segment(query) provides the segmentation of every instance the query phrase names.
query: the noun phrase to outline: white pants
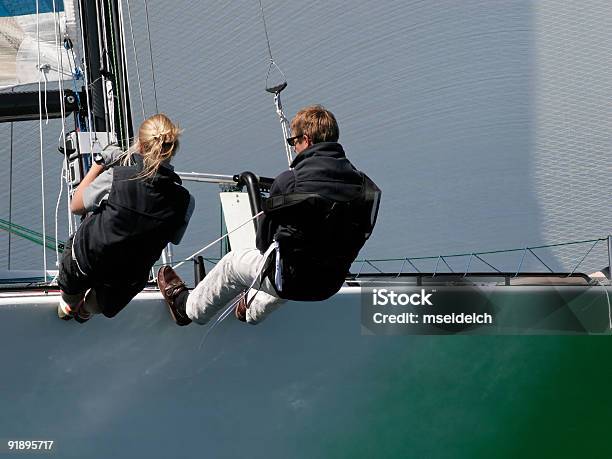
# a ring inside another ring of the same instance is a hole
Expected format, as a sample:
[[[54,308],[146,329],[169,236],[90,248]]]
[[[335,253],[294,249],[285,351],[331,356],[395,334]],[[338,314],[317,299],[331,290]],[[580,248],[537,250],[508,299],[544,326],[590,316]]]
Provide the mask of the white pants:
[[[189,295],[186,305],[186,311],[189,318],[200,324],[205,324],[220,310],[244,291],[253,283],[263,260],[263,255],[256,249],[250,249],[239,251],[232,251],[225,255],[195,288]],[[248,299],[255,297],[247,310],[247,322],[253,324],[260,322],[271,312],[277,309],[285,300],[278,297],[269,279],[265,276],[262,283],[259,278],[249,293]]]

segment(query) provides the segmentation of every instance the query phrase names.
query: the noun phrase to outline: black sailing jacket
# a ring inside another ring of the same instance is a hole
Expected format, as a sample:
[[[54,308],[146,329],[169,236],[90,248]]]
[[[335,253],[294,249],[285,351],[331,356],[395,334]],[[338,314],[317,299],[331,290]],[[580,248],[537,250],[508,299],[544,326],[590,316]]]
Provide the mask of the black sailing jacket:
[[[334,203],[351,203],[364,195],[364,175],[354,167],[346,157],[342,146],[335,142],[325,142],[316,144],[296,156],[292,164],[292,169],[281,174],[275,180],[270,191],[270,198],[297,193],[315,193],[325,199],[308,200],[277,212],[266,212],[260,222],[257,237],[257,247],[263,253],[275,239],[280,247],[282,289],[279,288],[276,270],[276,254],[266,269],[266,274],[282,298],[298,300],[322,300],[336,293],[342,285],[353,261],[369,235],[362,229],[369,224],[370,214],[366,215],[355,206],[338,205],[334,208]]]
[[[134,154],[135,166],[115,166],[113,172],[113,182],[108,199],[95,211],[85,219],[77,231],[73,242],[74,252],[79,267],[85,274],[94,276],[107,285],[122,284],[141,281],[148,278],[150,269],[174,234],[184,224],[186,211],[191,197],[187,190],[181,186],[181,180],[170,168],[160,167],[154,177],[148,179],[136,178],[142,169],[142,157]]]

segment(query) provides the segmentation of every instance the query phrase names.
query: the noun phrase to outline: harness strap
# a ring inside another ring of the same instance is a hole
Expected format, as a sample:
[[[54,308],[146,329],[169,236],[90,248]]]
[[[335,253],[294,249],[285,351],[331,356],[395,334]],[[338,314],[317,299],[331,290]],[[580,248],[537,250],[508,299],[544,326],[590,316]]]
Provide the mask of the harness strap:
[[[331,208],[332,204],[330,200],[316,193],[297,193],[289,193],[272,196],[265,200],[262,206],[265,213],[270,213],[302,203],[309,199],[324,200],[329,202]]]

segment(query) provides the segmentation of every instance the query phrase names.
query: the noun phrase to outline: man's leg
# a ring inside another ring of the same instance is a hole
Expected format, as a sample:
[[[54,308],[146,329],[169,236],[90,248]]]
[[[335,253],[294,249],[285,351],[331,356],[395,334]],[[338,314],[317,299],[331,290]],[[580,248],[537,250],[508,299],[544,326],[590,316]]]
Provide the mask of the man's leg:
[[[249,293],[248,300],[250,300],[250,304],[246,311],[246,322],[250,324],[254,325],[262,321],[272,312],[279,308],[286,300],[270,294],[263,290],[258,290],[252,289]],[[262,289],[268,287],[272,290],[272,286],[267,278],[263,282],[270,285],[262,285]]]
[[[218,263],[196,287],[189,295],[186,304],[186,311],[189,318],[200,324],[205,324],[222,308],[229,302],[238,296],[252,284],[260,269],[263,261],[263,255],[256,249],[240,251],[233,251],[224,256]],[[282,300],[274,295],[274,290],[266,278],[261,287],[262,291],[254,300],[258,302],[252,316],[254,323],[276,308]],[[254,289],[259,287],[258,282],[255,282]]]

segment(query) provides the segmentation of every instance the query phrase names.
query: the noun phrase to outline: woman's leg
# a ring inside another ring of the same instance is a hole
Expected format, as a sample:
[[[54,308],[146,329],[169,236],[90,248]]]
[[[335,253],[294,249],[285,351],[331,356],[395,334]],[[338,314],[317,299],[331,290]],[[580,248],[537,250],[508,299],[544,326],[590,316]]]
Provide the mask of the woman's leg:
[[[134,297],[143,290],[146,285],[147,279],[130,284],[114,285],[98,285],[92,288],[93,296],[89,300],[89,294],[86,300],[87,308],[90,312],[95,313],[99,312],[105,315],[106,317],[111,318],[118,314],[121,310],[127,306]]]
[[[81,308],[88,286],[88,280],[79,270],[75,260],[72,257],[72,236],[65,247],[60,261],[58,279],[58,284],[60,288],[61,296],[60,302],[58,306],[58,316],[63,319],[69,319]]]

